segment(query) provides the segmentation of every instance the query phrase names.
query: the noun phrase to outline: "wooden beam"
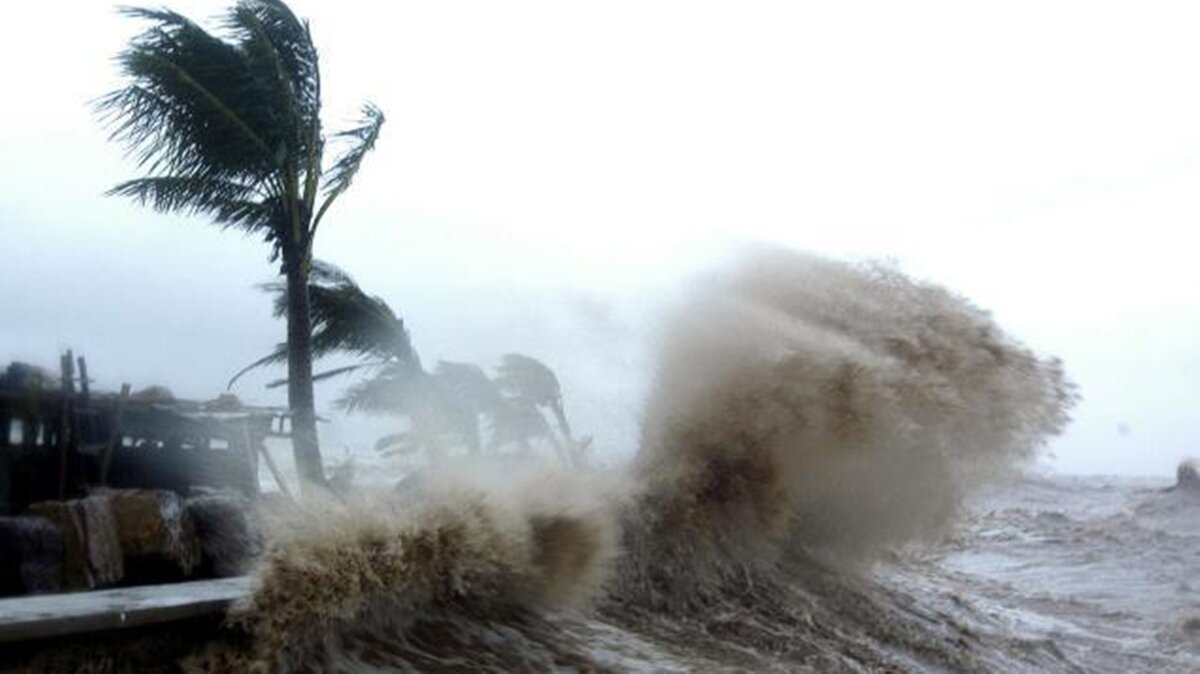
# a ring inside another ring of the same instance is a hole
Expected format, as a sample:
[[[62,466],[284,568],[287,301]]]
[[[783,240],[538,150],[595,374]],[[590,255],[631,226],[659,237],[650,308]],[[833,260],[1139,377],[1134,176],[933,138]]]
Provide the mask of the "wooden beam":
[[[90,400],[90,389],[86,361],[83,356],[78,356],[77,361],[80,384],[80,398],[83,405],[87,405]]]
[[[258,443],[257,448],[261,453],[266,463],[276,482],[285,496],[292,504],[296,503],[281,474],[265,445]]]
[[[50,637],[60,637],[164,623],[212,615],[220,615],[235,601],[248,595],[251,590],[251,578],[239,577],[76,593],[41,595],[0,599],[0,644]]]

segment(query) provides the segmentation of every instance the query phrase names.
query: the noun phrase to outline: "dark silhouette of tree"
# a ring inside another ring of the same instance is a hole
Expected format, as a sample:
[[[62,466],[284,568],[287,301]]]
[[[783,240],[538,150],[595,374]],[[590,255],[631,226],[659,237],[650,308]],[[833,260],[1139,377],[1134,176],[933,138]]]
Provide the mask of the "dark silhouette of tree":
[[[318,58],[308,27],[280,0],[243,0],[228,10],[221,25],[224,35],[214,35],[180,14],[167,10],[131,8],[122,10],[126,15],[151,22],[150,28],[132,40],[118,60],[127,85],[101,98],[96,107],[110,127],[113,139],[124,144],[146,175],[117,185],[108,194],[128,197],[159,211],[206,215],[218,225],[262,236],[271,247],[272,261],[279,261],[286,286],[288,397],[292,414],[294,451],[300,476],[309,483],[324,483],[313,400],[313,335],[309,288],[313,240],[329,208],[350,186],[363,159],[375,144],[385,117],[377,107],[365,104],[359,125],[328,138],[345,147],[335,160],[325,163],[326,136],[320,119],[321,85]]]
[[[556,447],[565,463],[578,466],[583,459],[582,454],[587,444],[575,440],[565,413],[560,384],[553,370],[538,360],[521,354],[510,353],[504,356],[498,370],[496,381],[501,390],[518,403],[518,407],[547,407],[555,418],[563,443]]]

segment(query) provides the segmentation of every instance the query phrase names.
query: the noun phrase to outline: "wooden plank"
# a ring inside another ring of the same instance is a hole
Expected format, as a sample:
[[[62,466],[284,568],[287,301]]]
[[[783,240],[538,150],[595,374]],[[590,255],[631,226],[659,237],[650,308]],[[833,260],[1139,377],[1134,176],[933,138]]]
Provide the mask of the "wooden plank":
[[[267,448],[263,444],[259,443],[256,447],[262,455],[269,469],[281,491],[290,503],[295,504],[296,502],[289,489],[281,473],[276,465]]]
[[[27,640],[124,629],[207,616],[219,616],[231,603],[248,595],[251,590],[251,577],[241,577],[75,593],[42,595],[0,599],[0,644]]]

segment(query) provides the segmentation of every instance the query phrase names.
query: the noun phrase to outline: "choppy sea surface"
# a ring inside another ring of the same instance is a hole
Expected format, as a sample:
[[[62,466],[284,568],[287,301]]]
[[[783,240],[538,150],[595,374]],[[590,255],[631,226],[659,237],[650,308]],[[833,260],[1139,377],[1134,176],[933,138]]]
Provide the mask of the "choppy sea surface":
[[[1117,477],[1043,476],[988,490],[972,499],[966,517],[950,536],[926,550],[910,552],[875,572],[888,583],[910,592],[926,606],[943,606],[956,620],[977,629],[1017,637],[1061,655],[1062,670],[1097,672],[1200,672],[1200,492],[1172,488],[1174,480]]]

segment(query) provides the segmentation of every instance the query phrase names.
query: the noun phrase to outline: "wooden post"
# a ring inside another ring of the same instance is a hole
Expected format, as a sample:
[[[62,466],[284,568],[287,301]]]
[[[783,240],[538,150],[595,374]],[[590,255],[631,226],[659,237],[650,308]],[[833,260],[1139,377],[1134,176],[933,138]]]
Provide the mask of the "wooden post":
[[[83,356],[79,356],[77,360],[80,384],[80,398],[83,405],[88,405],[90,398],[90,391],[86,361]]]
[[[113,416],[109,440],[104,452],[102,460],[99,481],[102,486],[107,486],[107,480],[113,454],[123,440],[122,423],[124,411],[130,396],[131,388],[130,384],[123,383]]]
[[[253,492],[255,496],[259,495],[261,491],[259,487],[258,477],[259,473],[259,454],[251,437],[249,429],[249,416],[242,419],[241,427],[242,433],[242,449],[250,466],[250,471],[253,477]]]
[[[257,449],[262,455],[269,469],[282,492],[288,500],[294,504],[296,503],[281,474],[269,452],[263,444],[257,443]]]
[[[59,468],[58,495],[59,499],[64,499],[66,495],[71,436],[71,405],[73,393],[74,362],[73,353],[69,349],[61,359],[61,415],[57,441],[59,449]]]

